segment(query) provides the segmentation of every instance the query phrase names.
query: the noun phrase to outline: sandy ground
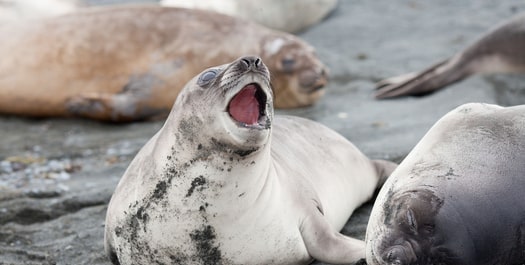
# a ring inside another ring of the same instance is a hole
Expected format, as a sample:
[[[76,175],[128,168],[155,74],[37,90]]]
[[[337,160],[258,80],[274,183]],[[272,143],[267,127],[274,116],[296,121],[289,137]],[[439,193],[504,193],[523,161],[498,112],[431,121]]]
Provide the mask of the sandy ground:
[[[517,13],[525,11],[525,2],[518,0],[493,1],[489,0],[456,1],[452,0],[435,1],[367,0],[355,1],[343,0],[329,18],[299,35],[316,47],[319,55],[331,70],[331,81],[327,89],[327,95],[314,107],[285,112],[316,120],[340,132],[371,158],[382,158],[399,162],[411,149],[437,119],[458,105],[469,102],[482,102],[508,105],[525,103],[525,76],[476,76],[425,98],[408,98],[376,102],[372,97],[374,82],[390,76],[420,69],[451,55],[475,40],[479,35],[495,24]],[[138,150],[161,126],[163,122],[147,122],[123,125],[113,125],[81,120],[36,120],[12,117],[0,117],[0,264],[110,264],[103,253],[103,231],[106,207],[115,186],[127,166]],[[357,210],[344,229],[344,233],[363,239],[372,203],[368,203]],[[90,0],[90,4],[110,4],[118,1]]]

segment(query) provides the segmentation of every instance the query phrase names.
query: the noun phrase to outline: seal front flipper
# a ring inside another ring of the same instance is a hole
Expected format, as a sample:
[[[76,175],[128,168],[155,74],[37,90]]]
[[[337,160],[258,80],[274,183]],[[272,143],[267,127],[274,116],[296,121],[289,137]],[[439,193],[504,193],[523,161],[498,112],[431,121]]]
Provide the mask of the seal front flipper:
[[[144,106],[142,97],[135,94],[125,93],[116,94],[102,93],[86,93],[70,98],[66,101],[65,106],[71,116],[78,117],[116,122],[127,122],[137,120],[151,119],[152,117],[165,115],[169,113],[169,110],[165,109],[158,109]]]
[[[377,91],[375,94],[375,99],[381,99],[412,95],[413,96],[422,96],[430,94],[446,86],[459,81],[469,76],[473,73],[468,64],[457,55],[453,57],[436,64],[417,74],[412,73],[386,79],[377,83]]]
[[[348,237],[336,231],[332,228],[319,208],[313,208],[311,214],[305,217],[300,226],[300,232],[309,255],[320,261],[333,264],[345,264],[354,263],[365,257],[365,242],[360,240]]]
[[[390,161],[384,160],[372,160],[372,162],[376,170],[378,177],[379,177],[378,182],[376,189],[379,190],[383,185],[387,179],[397,167],[399,165],[395,163]]]

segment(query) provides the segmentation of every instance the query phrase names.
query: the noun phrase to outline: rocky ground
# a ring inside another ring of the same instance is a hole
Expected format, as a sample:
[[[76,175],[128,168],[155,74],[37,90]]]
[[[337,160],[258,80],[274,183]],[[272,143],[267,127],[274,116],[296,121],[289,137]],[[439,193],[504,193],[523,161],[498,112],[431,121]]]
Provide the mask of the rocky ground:
[[[509,105],[525,103],[525,76],[475,76],[449,88],[424,98],[410,98],[382,101],[372,99],[374,82],[386,77],[420,69],[451,55],[467,45],[493,25],[517,13],[525,11],[525,2],[518,0],[491,1],[486,0],[454,1],[357,0],[353,1],[344,0],[329,18],[299,35],[316,47],[319,55],[331,70],[332,81],[327,88],[327,94],[315,107],[285,112],[316,120],[340,132],[370,157],[400,161],[438,118],[458,105],[469,102],[482,102]],[[36,120],[12,117],[0,117],[0,264],[110,264],[103,252],[103,231],[106,207],[114,188],[126,167],[138,150],[162,125],[161,121],[116,125],[80,120]],[[363,239],[371,203],[357,210],[344,229],[344,233]],[[85,2],[99,4],[109,4],[119,1],[94,0]]]

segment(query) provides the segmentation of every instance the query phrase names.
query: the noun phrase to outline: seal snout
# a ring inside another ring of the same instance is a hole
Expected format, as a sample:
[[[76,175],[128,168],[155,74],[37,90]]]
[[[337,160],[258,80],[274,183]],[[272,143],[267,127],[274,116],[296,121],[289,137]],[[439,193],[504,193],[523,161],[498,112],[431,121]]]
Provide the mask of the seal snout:
[[[405,244],[397,245],[388,248],[382,258],[386,263],[386,264],[397,265],[405,265],[410,264],[415,261],[417,260],[416,255],[412,247],[409,243],[406,242]]]
[[[242,57],[239,63],[241,67],[245,70],[253,70],[257,69],[262,68],[263,64],[261,58],[252,56]]]
[[[301,88],[302,86],[302,91],[309,94],[314,93],[324,88],[328,82],[328,76],[327,71],[323,68],[317,69],[308,69],[303,71],[299,76],[299,81]]]

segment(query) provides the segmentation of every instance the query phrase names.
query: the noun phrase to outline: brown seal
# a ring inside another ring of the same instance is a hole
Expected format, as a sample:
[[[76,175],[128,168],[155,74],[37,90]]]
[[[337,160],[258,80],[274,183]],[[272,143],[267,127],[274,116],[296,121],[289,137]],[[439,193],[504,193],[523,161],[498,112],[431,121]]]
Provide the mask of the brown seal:
[[[22,20],[55,16],[71,12],[83,6],[78,0],[37,0],[39,1],[31,0],[0,0],[0,25],[7,23],[18,22]]]
[[[429,94],[444,87],[459,81],[473,74],[482,73],[525,73],[525,14],[521,14],[501,24],[482,36],[479,40],[475,42],[459,53],[418,73],[411,73],[386,79],[378,83],[378,90],[374,96],[379,99],[390,98],[411,95],[424,95]]]
[[[323,94],[327,79],[325,66],[318,60],[312,47],[293,35],[268,29],[247,21],[205,11],[142,5],[134,6],[89,8],[79,12],[57,17],[0,27],[0,54],[3,58],[0,62],[0,113],[40,117],[60,116],[88,118],[111,121],[130,121],[167,115],[178,93],[187,82],[204,68],[229,62],[243,55],[249,54],[258,55],[265,61],[272,75],[276,108],[290,108],[311,105]]]

